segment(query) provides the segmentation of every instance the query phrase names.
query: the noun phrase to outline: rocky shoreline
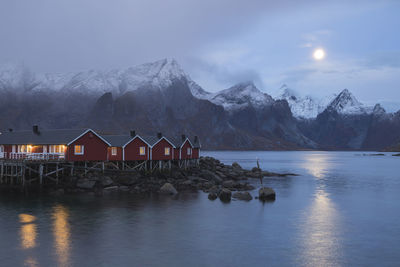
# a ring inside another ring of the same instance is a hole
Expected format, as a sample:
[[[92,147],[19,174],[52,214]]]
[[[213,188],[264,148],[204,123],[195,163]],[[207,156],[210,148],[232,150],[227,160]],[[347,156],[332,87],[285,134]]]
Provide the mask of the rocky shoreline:
[[[159,194],[175,195],[179,192],[193,192],[202,191],[209,194],[209,199],[212,200],[219,198],[223,201],[229,201],[233,198],[240,200],[250,200],[254,198],[248,191],[255,190],[254,186],[250,184],[248,180],[253,179],[260,179],[260,177],[280,177],[297,175],[292,173],[275,173],[266,171],[256,168],[249,170],[243,169],[237,162],[230,165],[225,165],[218,160],[211,157],[200,157],[199,167],[191,167],[187,169],[172,168],[171,170],[150,173],[150,172],[121,173],[109,175],[100,173],[92,173],[63,177],[62,182],[56,187],[48,185],[43,188],[45,192],[51,195],[56,196],[67,194],[89,193],[98,196],[114,193],[120,193],[124,192],[138,195]],[[264,200],[275,200],[275,192],[270,188],[263,187],[259,191],[257,198]]]

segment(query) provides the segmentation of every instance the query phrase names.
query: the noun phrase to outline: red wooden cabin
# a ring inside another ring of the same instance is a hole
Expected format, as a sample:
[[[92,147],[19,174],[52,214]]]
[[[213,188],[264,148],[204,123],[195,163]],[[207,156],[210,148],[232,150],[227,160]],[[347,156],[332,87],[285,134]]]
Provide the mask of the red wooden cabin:
[[[66,157],[66,161],[108,161],[108,149],[111,145],[109,142],[92,130],[88,129],[79,136],[67,144]]]
[[[150,150],[150,160],[173,160],[174,158],[174,149],[176,148],[174,144],[160,133],[159,132],[157,136],[158,140],[156,143],[152,144],[152,146]]]
[[[154,143],[154,138],[147,137],[147,138],[136,135],[134,131],[132,131],[131,134],[131,138],[123,147],[124,155],[123,160],[126,161],[138,161],[149,160],[150,158],[151,143]]]

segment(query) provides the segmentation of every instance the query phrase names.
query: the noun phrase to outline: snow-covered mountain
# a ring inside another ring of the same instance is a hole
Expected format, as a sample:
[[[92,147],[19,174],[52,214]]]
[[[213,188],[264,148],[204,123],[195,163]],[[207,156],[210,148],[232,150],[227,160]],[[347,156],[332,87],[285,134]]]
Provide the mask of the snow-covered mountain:
[[[61,73],[35,74],[31,72],[25,67],[20,65],[4,67],[0,69],[0,89],[8,89],[16,90],[20,89],[27,90],[51,90],[64,92],[77,91],[88,94],[102,94],[106,92],[111,92],[115,95],[119,95],[129,91],[133,91],[139,88],[144,87],[158,89],[166,88],[172,84],[175,79],[186,79],[193,94],[197,93],[199,97],[202,94],[207,94],[204,90],[193,81],[190,78],[182,69],[175,59],[164,59],[155,62],[143,64],[125,69],[104,71],[98,70],[91,70],[74,73]]]
[[[236,85],[230,88],[217,92],[218,93],[208,95],[208,99],[215,104],[223,106],[227,111],[234,111],[250,105],[257,108],[270,105],[274,103],[273,98],[269,95],[260,91],[252,82],[244,82]]]
[[[287,87],[287,85],[283,85],[280,89],[281,93],[276,99],[283,99],[287,101],[291,109],[293,116],[304,119],[309,119],[314,118],[325,109],[332,100],[336,95],[326,97],[321,99],[317,99],[313,97],[308,95],[303,97],[298,95],[295,91]]]
[[[370,114],[374,111],[374,107],[365,105],[356,99],[356,97],[346,88],[337,95],[336,94],[319,99],[311,96],[300,96],[294,91],[289,88],[285,85],[283,85],[280,90],[282,93],[276,98],[281,99],[285,99],[288,103],[294,116],[301,119],[310,119],[315,118],[326,109],[333,110],[337,111],[340,114],[347,115]]]
[[[363,103],[359,102],[356,98],[348,89],[344,89],[337,97],[330,102],[327,108],[327,109],[334,110],[341,114],[352,115],[365,114],[369,114],[373,112],[374,108],[372,107],[365,106]]]

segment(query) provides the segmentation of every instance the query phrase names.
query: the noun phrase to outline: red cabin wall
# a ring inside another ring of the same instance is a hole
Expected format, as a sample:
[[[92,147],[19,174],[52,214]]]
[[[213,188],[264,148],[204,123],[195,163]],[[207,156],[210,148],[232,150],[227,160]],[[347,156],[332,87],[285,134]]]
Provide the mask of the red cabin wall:
[[[172,160],[174,155],[173,146],[168,142],[164,139],[163,139],[157,143],[152,149],[152,160]],[[170,155],[168,156],[165,155],[164,151],[165,147],[169,147],[170,149]]]
[[[77,140],[68,146],[67,150],[66,157],[68,161],[106,161],[108,156],[107,152],[108,150],[108,145],[102,140],[97,136],[91,132],[88,132]],[[84,155],[74,155],[74,145],[84,145]]]
[[[180,148],[176,148],[172,150],[174,150],[174,160],[176,160],[180,159]]]
[[[194,157],[192,157],[193,151],[193,149],[189,141],[186,141],[183,145],[181,149],[181,159],[190,159]],[[192,148],[192,152],[191,155],[189,155],[187,154],[187,150],[188,148]]]
[[[147,144],[142,140],[139,138],[135,138],[133,141],[128,144],[125,148],[125,161],[131,161],[144,160],[148,160],[149,148]],[[140,155],[140,147],[141,147],[144,146],[145,148],[145,155]]]
[[[108,160],[111,161],[122,161],[123,158],[122,153],[122,149],[121,147],[117,147],[117,155],[113,156],[112,153],[112,147],[108,147],[107,152],[108,156]]]
[[[10,153],[12,153],[12,145],[4,145],[4,152],[6,153],[5,156],[7,158],[11,157],[10,156]]]
[[[193,148],[192,153],[192,158],[194,159],[198,159],[199,158],[200,150],[199,148]]]

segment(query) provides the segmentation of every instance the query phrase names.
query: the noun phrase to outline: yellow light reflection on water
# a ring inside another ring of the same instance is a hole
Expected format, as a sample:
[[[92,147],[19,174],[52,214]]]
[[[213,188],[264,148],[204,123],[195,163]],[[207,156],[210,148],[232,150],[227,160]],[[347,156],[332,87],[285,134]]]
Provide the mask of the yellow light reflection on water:
[[[316,154],[312,154],[306,155],[305,160],[306,160],[303,166],[310,174],[318,178],[323,178],[325,175],[326,170],[330,167],[330,163],[328,160],[328,155],[320,153]]]
[[[36,241],[37,233],[36,224],[31,223],[29,224],[25,224],[21,226],[20,234],[21,236],[21,247],[24,249],[30,249],[35,247],[36,245]]]
[[[36,219],[36,217],[32,215],[26,214],[21,214],[20,213],[19,218],[20,223],[31,223],[35,221]]]
[[[52,216],[53,218],[53,233],[55,244],[56,253],[58,257],[59,266],[70,266],[71,264],[69,263],[70,259],[70,226],[68,220],[69,215],[68,211],[65,207],[61,205],[55,206]]]
[[[35,267],[39,267],[39,265],[36,259],[31,257],[27,258],[24,262],[24,266]]]
[[[340,240],[341,230],[339,214],[329,197],[324,191],[320,191],[316,195],[311,206],[309,211],[305,215],[305,221],[302,226],[303,238],[303,252],[302,257],[307,266],[332,266],[336,265],[335,262],[339,257],[340,250]]]
[[[25,214],[21,214],[20,213],[19,218],[20,223],[22,223],[20,230],[21,244],[21,248],[24,249],[30,249],[36,247],[37,229],[36,224],[32,222],[36,221],[36,217],[31,215]]]

